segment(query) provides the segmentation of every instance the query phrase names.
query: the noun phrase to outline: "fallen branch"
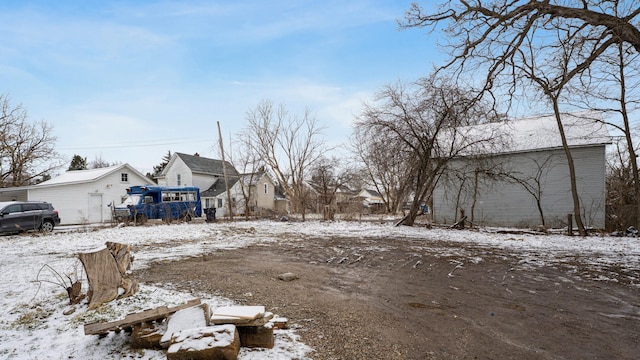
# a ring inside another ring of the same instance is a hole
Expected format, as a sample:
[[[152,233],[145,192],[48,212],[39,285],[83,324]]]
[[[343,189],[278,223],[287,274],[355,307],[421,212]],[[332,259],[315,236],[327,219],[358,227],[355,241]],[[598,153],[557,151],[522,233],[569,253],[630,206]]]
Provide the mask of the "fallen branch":
[[[458,221],[457,222],[450,226],[450,228],[459,229],[464,229],[465,225],[465,222],[467,218],[468,217],[464,216]]]
[[[457,263],[457,265],[448,273],[448,277],[454,277],[453,273],[456,269],[461,268],[463,267],[463,263],[459,261],[455,260],[450,261],[453,263]]]
[[[31,301],[36,297],[41,287],[42,283],[49,283],[60,286],[67,292],[69,299],[71,304],[77,304],[86,296],[83,294],[81,294],[82,287],[81,282],[77,280],[74,282],[70,275],[65,275],[68,280],[68,285],[63,276],[57,271],[47,264],[44,264],[38,272],[36,278],[33,282],[37,282],[39,284],[35,294]],[[40,279],[40,274],[45,268],[49,270],[53,274],[57,281],[55,281]]]

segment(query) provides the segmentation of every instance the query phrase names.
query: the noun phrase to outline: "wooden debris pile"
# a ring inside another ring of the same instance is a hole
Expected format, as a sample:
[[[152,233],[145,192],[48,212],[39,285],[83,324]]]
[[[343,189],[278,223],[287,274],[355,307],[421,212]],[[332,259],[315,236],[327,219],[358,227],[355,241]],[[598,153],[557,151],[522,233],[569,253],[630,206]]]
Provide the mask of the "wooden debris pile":
[[[122,331],[131,332],[131,343],[133,347],[153,349],[167,349],[167,358],[172,360],[191,359],[237,359],[240,347],[249,347],[272,348],[274,344],[274,329],[283,329],[287,327],[287,319],[275,317],[273,313],[266,312],[264,306],[233,306],[217,308],[212,314],[207,304],[202,304],[198,298],[184,304],[169,308],[165,306],[127,315],[125,319],[106,323],[91,323],[84,326],[85,335],[94,335],[105,336],[112,331],[118,332]]]

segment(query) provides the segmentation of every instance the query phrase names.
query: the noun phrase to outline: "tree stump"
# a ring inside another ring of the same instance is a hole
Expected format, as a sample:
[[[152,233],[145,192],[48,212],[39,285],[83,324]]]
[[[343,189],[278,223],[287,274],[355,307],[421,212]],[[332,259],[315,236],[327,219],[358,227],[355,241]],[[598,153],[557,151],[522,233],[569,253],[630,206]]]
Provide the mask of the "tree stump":
[[[89,289],[87,295],[89,303],[89,309],[94,309],[98,307],[102,304],[122,297],[130,296],[136,293],[138,289],[138,282],[126,273],[130,268],[133,258],[130,254],[130,246],[111,242],[107,242],[106,247],[92,252],[78,254],[78,257],[82,263],[86,272],[89,285]],[[119,288],[125,290],[119,295]]]

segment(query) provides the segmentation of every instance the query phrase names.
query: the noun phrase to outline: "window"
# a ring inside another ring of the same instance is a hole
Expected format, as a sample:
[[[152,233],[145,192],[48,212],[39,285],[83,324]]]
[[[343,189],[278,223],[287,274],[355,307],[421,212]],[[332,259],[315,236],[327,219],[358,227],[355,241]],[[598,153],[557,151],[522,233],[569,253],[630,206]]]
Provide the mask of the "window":
[[[20,204],[15,204],[7,207],[3,212],[6,213],[17,213],[22,211],[21,206]]]
[[[177,174],[177,186],[181,186],[181,174]]]
[[[268,194],[268,183],[264,183],[264,194]]]
[[[124,183],[128,182],[128,173],[121,173],[121,182],[125,182]]]
[[[222,208],[223,206],[223,202],[221,198],[218,198],[217,201],[218,204],[217,205],[218,208]]]
[[[23,204],[22,207],[23,207],[22,210],[25,211],[33,211],[40,210],[40,208],[38,204],[30,203],[32,204]]]

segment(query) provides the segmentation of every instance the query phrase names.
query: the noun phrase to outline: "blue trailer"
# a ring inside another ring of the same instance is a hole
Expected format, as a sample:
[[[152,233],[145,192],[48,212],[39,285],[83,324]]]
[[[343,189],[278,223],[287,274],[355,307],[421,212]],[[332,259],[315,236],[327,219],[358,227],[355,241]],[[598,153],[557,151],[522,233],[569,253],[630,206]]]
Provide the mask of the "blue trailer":
[[[157,186],[151,185],[133,186],[127,189],[127,195],[123,202],[115,207],[115,216],[118,221],[134,221],[139,224],[143,224],[149,219],[161,219],[169,222],[173,220],[180,220],[189,221],[194,217],[200,217],[202,213],[200,194],[198,187]]]

